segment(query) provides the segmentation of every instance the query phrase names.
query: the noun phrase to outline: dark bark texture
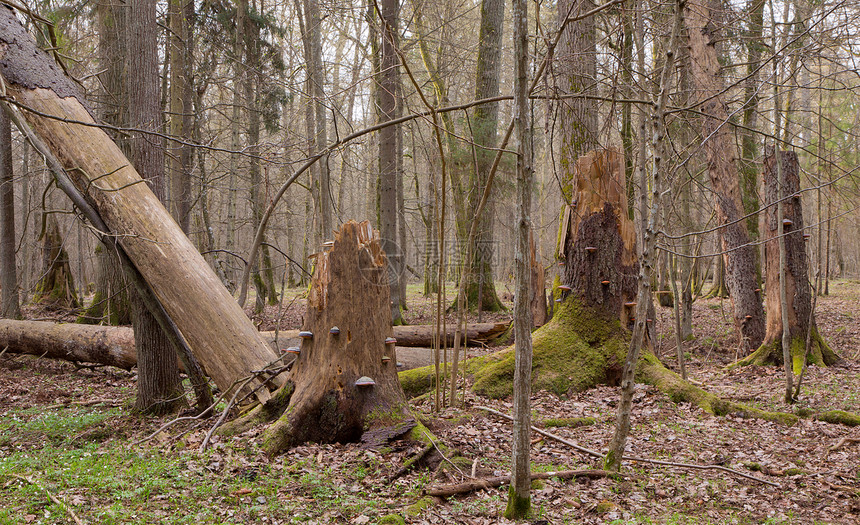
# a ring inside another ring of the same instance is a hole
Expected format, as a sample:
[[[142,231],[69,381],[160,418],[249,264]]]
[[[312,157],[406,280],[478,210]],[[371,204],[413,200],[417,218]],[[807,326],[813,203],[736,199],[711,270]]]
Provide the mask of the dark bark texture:
[[[635,315],[635,305],[630,305],[635,299],[637,292],[636,277],[638,269],[635,253],[635,233],[633,224],[628,215],[623,163],[620,155],[616,150],[591,151],[576,162],[573,205],[564,213],[564,220],[570,222],[561,229],[567,233],[560,242],[564,243],[564,265],[562,284],[570,287],[582,306],[594,308],[620,320],[622,326],[628,326]]]
[[[765,339],[759,349],[741,362],[745,364],[783,364],[782,337],[783,333],[782,308],[780,297],[779,241],[778,236],[779,221],[784,221],[783,226],[786,256],[785,283],[791,346],[790,351],[794,373],[799,373],[804,361],[806,340],[811,329],[809,363],[820,365],[832,365],[840,359],[829,347],[818,332],[814,318],[810,316],[812,307],[812,293],[808,278],[808,264],[804,236],[804,226],[801,202],[798,155],[791,151],[779,151],[779,168],[777,168],[777,157],[772,146],[767,148],[764,160],[763,176],[767,208],[760,229],[767,237],[765,248],[767,327]],[[781,170],[783,181],[783,218],[778,217],[776,204],[779,193],[777,169]]]
[[[0,103],[0,290],[0,317],[17,319],[21,317],[20,305],[18,289],[15,247],[16,240],[15,231],[14,186],[12,155],[11,126],[9,117],[4,107]]]

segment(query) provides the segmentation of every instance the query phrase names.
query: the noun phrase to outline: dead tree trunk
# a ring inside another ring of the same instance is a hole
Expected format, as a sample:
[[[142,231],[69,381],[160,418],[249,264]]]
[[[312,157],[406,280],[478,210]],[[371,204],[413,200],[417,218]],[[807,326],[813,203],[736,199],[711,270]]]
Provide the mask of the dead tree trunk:
[[[129,327],[107,327],[67,323],[57,323],[34,321],[24,321],[0,319],[0,347],[5,348],[12,353],[27,354],[84,363],[96,363],[128,370],[137,364],[137,358],[133,330]]]
[[[719,223],[724,226],[720,232],[725,262],[725,279],[734,308],[734,320],[744,342],[750,348],[757,348],[763,340],[765,332],[764,315],[761,299],[757,292],[755,250],[750,241],[743,215],[743,209],[739,186],[738,151],[731,129],[726,123],[729,119],[716,47],[720,37],[708,2],[689,2],[684,9],[685,24],[688,30],[693,79],[702,104],[703,136],[708,138],[705,144],[708,160],[708,170],[714,192]]]
[[[201,363],[219,387],[225,391],[238,379],[267,366],[276,356],[205,261],[119,149],[96,123],[75,86],[45,52],[40,50],[18,21],[12,9],[4,8],[0,10],[0,69],[10,100],[24,109],[23,114],[29,124],[57,156],[80,192],[98,212],[154,293]],[[268,389],[262,388],[257,391],[257,397],[264,401],[269,398]],[[253,388],[263,381],[255,379],[248,386]],[[271,381],[279,386],[283,381],[276,377]]]
[[[600,383],[619,384],[629,338],[629,329],[638,315],[636,301],[638,263],[635,252],[635,232],[633,223],[628,217],[624,167],[622,157],[617,151],[609,149],[589,152],[576,160],[571,190],[571,205],[564,205],[559,241],[559,256],[563,264],[561,285],[554,292],[561,302],[554,303],[553,316],[547,323],[533,333],[533,354],[532,379],[535,390],[546,389],[558,395],[590,388]],[[513,359],[503,359],[484,368],[475,374],[474,391],[493,397],[510,396]],[[647,304],[642,315],[649,316]]]
[[[332,249],[317,254],[315,271],[310,290],[301,346],[285,386],[268,403],[260,406],[237,426],[280,416],[265,432],[265,447],[268,453],[274,454],[307,441],[326,442],[355,442],[365,433],[400,425],[410,416],[408,404],[398,379],[394,344],[385,342],[391,333],[390,298],[386,256],[382,250],[379,235],[368,222],[358,223],[351,221],[344,224],[336,234]]]
[[[566,208],[560,243],[565,264],[562,284],[571,287],[570,294],[577,298],[583,306],[597,309],[609,318],[619,319],[622,326],[628,327],[635,315],[636,279],[638,265],[635,252],[635,232],[633,222],[628,218],[623,161],[620,154],[615,150],[591,151],[580,158],[576,164],[572,206]]]
[[[42,275],[36,286],[33,302],[45,304],[61,308],[78,308],[80,304],[75,288],[68,254],[64,246],[57,222],[53,215],[47,213],[43,216],[42,249]]]
[[[799,374],[805,361],[821,366],[835,364],[840,358],[829,348],[817,329],[812,311],[812,299],[808,276],[801,197],[799,191],[799,166],[797,154],[789,151],[781,151],[779,161],[784,183],[782,188],[784,217],[778,217],[776,203],[779,193],[777,174],[777,160],[773,147],[769,147],[765,155],[763,175],[767,208],[761,229],[768,238],[765,247],[767,330],[764,341],[759,349],[737,364],[783,364],[783,344],[782,306],[780,302],[778,221],[783,221],[786,251],[785,285],[790,333],[790,350],[793,374]],[[810,350],[806,360],[806,339],[811,329]]]

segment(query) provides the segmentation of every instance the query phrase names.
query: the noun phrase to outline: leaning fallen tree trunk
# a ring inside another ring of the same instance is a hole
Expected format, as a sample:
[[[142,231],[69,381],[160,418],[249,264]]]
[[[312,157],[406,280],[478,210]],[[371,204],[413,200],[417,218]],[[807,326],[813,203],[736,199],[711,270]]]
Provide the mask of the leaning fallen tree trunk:
[[[96,210],[147,283],[200,362],[217,385],[224,390],[251,371],[263,369],[276,358],[276,354],[263,339],[209,266],[127,159],[94,119],[79,91],[44,51],[40,50],[9,8],[1,8],[0,13],[0,73],[10,102],[19,107],[28,123],[45,142],[60,161],[78,190]],[[264,401],[269,398],[268,389],[259,388],[256,396]],[[264,381],[256,379],[248,386],[254,388]],[[279,386],[283,381],[276,377],[273,382]]]

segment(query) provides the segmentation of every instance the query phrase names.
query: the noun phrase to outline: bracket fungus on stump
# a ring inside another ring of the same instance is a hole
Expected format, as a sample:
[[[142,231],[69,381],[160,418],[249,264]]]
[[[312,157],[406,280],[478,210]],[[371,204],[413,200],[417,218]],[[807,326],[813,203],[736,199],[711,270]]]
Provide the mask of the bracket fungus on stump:
[[[306,319],[302,330],[316,335],[302,339],[301,348],[283,388],[267,403],[261,405],[242,421],[252,423],[278,418],[265,432],[265,448],[270,455],[305,442],[358,442],[365,433],[393,427],[404,428],[404,433],[412,427],[401,424],[412,417],[397,375],[394,344],[386,344],[392,330],[389,308],[389,288],[386,256],[382,250],[378,233],[368,223],[349,221],[336,234],[332,247],[318,254],[308,300]],[[331,331],[332,326],[339,327],[337,334]]]

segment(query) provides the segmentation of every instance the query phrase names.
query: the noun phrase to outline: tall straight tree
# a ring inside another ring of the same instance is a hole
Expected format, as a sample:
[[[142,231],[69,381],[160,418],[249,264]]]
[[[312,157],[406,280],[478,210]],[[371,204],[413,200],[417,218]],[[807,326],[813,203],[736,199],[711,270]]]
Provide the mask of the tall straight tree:
[[[505,0],[481,0],[481,16],[476,71],[475,100],[498,97],[501,72],[501,46]],[[480,299],[480,309],[492,311],[500,310],[502,306],[496,293],[493,276],[492,266],[494,231],[494,198],[487,201],[481,216],[474,218],[479,221],[475,245],[472,249],[470,280],[466,285],[466,298],[470,307],[477,305]],[[469,210],[477,209],[493,163],[497,137],[499,102],[493,102],[476,107],[472,125],[476,154],[476,158],[469,197]]]
[[[513,425],[512,477],[505,517],[515,519],[525,518],[530,513],[530,491],[531,479],[529,454],[530,440],[530,400],[532,373],[532,344],[531,331],[533,324],[530,306],[530,239],[531,220],[530,215],[533,174],[531,139],[530,110],[528,103],[528,33],[527,29],[528,9],[526,0],[513,0],[513,31],[515,66],[514,103],[514,118],[518,142],[517,153],[517,207],[515,268],[516,290],[514,312],[515,350]]]
[[[127,39],[129,49],[135,50],[128,55],[127,93],[129,104],[129,124],[131,128],[153,132],[159,131],[162,124],[159,87],[158,48],[158,29],[156,7],[156,0],[128,0]],[[136,292],[132,292],[132,322],[135,334],[135,344],[138,357],[138,373],[136,409],[142,412],[159,414],[172,411],[182,404],[183,398],[176,351],[165,333]],[[153,135],[136,130],[128,141],[129,159],[160,200],[164,202],[164,152],[161,142]]]
[[[18,291],[18,284],[15,251],[15,221],[11,126],[9,116],[4,105],[0,105],[0,289],[0,317],[11,319],[19,319],[21,315]]]
[[[322,17],[318,0],[302,0],[300,4],[296,2],[297,8],[301,7],[300,14],[308,90],[308,94],[312,101],[313,110],[308,112],[309,120],[309,131],[313,131],[313,152],[322,151],[327,145],[327,123],[324,86],[325,80],[325,73],[322,50]],[[316,180],[312,180],[315,212],[314,217],[315,225],[314,232],[317,245],[333,234],[330,177],[327,155],[316,163],[312,170]]]
[[[569,23],[563,33],[558,46],[557,70],[561,78],[557,80],[562,94],[596,94],[597,71],[596,34],[595,16],[591,16]],[[561,139],[562,154],[564,158],[573,159],[568,165],[572,167],[577,157],[595,148],[598,143],[598,108],[595,98],[575,97],[564,101],[561,110],[561,128],[565,131]],[[575,17],[588,11],[594,7],[593,0],[561,0],[558,6],[559,25],[564,24],[567,17]],[[570,200],[570,179],[573,173],[564,173],[562,181],[565,200]]]
[[[698,0],[687,3],[684,12],[684,20],[688,33],[693,83],[701,101],[702,120],[708,163],[708,170],[715,198],[718,221],[723,226],[720,231],[725,264],[725,276],[734,308],[734,321],[741,335],[743,344],[748,348],[756,348],[762,343],[765,333],[765,321],[761,297],[756,285],[755,249],[749,243],[749,236],[743,216],[743,206],[739,187],[738,150],[727,122],[729,117],[717,49],[721,37],[712,0]]]
[[[402,270],[401,249],[398,245],[397,203],[398,149],[397,126],[388,126],[379,131],[379,218],[382,247],[389,259],[390,267],[389,272],[398,275]],[[397,54],[398,38],[399,0],[382,0],[380,7],[381,27],[379,84],[377,92],[379,118],[382,122],[396,119],[397,111],[399,86],[399,59]],[[390,280],[391,290],[391,314],[393,324],[402,324],[399,280],[393,276]]]
[[[167,163],[171,189],[172,213],[184,232],[188,233],[190,224],[191,196],[191,175],[192,153],[190,146],[186,142],[191,138],[192,116],[192,45],[191,22],[194,16],[194,0],[169,0],[168,4],[169,26],[168,51],[170,78],[169,97],[169,135],[176,140],[171,142]]]

